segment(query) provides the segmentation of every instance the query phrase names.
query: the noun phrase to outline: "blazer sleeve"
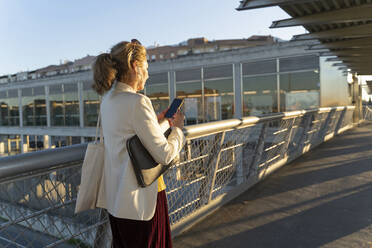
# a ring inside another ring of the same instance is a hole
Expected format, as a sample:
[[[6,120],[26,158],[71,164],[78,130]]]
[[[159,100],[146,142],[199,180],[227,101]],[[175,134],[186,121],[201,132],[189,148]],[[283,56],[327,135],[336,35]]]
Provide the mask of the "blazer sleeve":
[[[185,137],[181,129],[173,126],[171,134],[166,139],[158,122],[157,117],[154,110],[151,102],[149,98],[145,96],[141,95],[138,99],[134,107],[134,116],[133,123],[135,132],[147,150],[151,154],[155,161],[161,164],[167,164],[171,162],[181,150],[185,142]]]

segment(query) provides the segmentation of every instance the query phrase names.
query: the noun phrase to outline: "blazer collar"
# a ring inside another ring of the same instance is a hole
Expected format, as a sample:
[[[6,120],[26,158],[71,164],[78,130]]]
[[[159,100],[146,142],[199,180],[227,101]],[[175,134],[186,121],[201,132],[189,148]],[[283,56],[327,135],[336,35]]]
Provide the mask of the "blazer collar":
[[[115,86],[115,90],[120,91],[127,92],[131,92],[136,93],[136,91],[130,86],[128,84],[117,81]]]

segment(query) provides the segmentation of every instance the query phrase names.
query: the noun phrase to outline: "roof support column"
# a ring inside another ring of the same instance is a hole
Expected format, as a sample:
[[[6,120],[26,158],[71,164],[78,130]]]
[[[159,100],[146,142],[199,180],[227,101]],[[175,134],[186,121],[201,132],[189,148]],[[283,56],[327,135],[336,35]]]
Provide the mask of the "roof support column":
[[[361,119],[362,107],[361,88],[358,81],[359,81],[357,76],[356,73],[353,73],[352,91],[352,103],[355,107],[355,109],[353,115],[353,123],[354,123],[358,124]]]
[[[243,101],[242,95],[243,91],[242,82],[242,64],[240,63],[236,63],[234,64],[233,65],[233,76],[234,96],[234,118],[241,118],[243,117],[242,108],[242,99]]]
[[[176,96],[175,79],[175,72],[174,70],[170,70],[169,72],[168,70],[168,81],[169,97],[169,104],[171,103]]]

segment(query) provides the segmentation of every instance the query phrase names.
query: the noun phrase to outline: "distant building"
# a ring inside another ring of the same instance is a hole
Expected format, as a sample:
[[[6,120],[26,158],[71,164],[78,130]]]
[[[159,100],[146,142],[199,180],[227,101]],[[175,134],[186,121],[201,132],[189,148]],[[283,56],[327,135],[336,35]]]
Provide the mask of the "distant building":
[[[34,72],[36,76],[36,78],[40,78],[53,76],[62,74],[66,74],[69,73],[69,66],[73,63],[71,62],[67,62],[67,63],[60,65],[50,65],[46,67],[39,69]]]
[[[281,40],[272,36],[260,36],[254,35],[247,39],[240,39],[218,40],[209,41],[203,37],[197,38],[193,38],[186,41],[173,46],[164,46],[150,47],[147,49],[148,59],[150,61],[173,59],[177,57],[189,55],[194,54],[211,53],[220,51],[224,51],[242,48],[258,46],[263,45],[271,45],[280,41]]]
[[[188,39],[188,40],[172,46],[165,46],[147,47],[147,58],[149,62],[162,60],[173,59],[180,57],[196,54],[215,53],[213,52],[232,50],[242,48],[252,47],[264,45],[271,45],[282,41],[280,39],[272,36],[259,36],[255,35],[245,39],[240,39],[218,40],[209,41],[204,37]],[[82,58],[78,59],[73,62],[67,61],[58,65],[52,65],[32,71],[21,72],[13,75],[5,75],[0,77],[0,84],[10,83],[18,81],[30,80],[48,77],[91,70],[96,57],[94,56],[88,55]]]
[[[70,72],[84,71],[92,69],[92,66],[95,60],[96,56],[95,56],[88,55],[80,59],[75,60],[73,64],[72,64],[70,68]]]
[[[8,81],[8,75],[3,75],[5,76],[0,76],[0,84],[7,83]]]

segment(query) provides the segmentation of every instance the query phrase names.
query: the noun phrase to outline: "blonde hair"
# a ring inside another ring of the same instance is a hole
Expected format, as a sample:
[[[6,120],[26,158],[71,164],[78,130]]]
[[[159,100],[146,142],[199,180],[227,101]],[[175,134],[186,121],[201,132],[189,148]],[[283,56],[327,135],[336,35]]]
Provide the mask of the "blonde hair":
[[[128,42],[124,41],[120,42],[111,48],[110,53],[104,53],[97,56],[96,60],[93,66],[93,77],[94,81],[92,87],[98,94],[102,95],[109,90],[110,90],[115,80],[123,82],[127,81],[129,77],[129,73],[132,69],[133,62],[137,61],[140,66],[146,61],[146,49],[136,40],[132,40],[132,42]]]

